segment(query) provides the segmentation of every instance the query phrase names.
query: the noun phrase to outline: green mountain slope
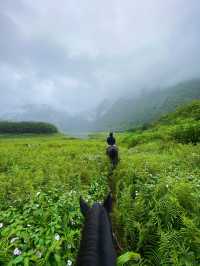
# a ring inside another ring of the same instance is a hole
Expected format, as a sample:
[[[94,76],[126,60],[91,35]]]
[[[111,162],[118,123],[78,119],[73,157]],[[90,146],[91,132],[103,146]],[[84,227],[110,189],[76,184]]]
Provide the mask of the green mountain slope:
[[[200,99],[200,79],[196,79],[190,81],[179,83],[178,85],[160,90],[153,91],[144,93],[137,98],[123,99],[118,100],[115,104],[113,104],[109,110],[97,121],[96,126],[97,129],[106,130],[112,129],[115,130],[126,129],[131,127],[135,127],[141,125],[145,123],[149,123],[157,119],[162,115],[175,110],[177,106],[181,104],[186,103],[194,99]]]
[[[163,116],[158,120],[152,124],[150,126],[148,130],[137,129],[127,132],[127,134],[123,141],[125,143],[130,147],[133,147],[139,144],[141,144],[159,140],[166,142],[173,141],[186,144],[188,143],[197,144],[200,140],[200,100],[195,100],[187,104],[181,106],[176,109],[176,111]]]
[[[177,108],[175,112],[170,113],[161,117],[156,124],[168,124],[166,125],[181,123],[179,122],[191,120],[196,121],[200,120],[200,100],[195,100],[190,103],[182,105]]]

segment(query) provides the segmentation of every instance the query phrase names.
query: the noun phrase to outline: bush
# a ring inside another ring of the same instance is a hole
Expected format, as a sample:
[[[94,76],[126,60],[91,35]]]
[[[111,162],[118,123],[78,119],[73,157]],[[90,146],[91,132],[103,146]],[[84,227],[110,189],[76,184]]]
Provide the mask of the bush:
[[[156,140],[162,140],[166,138],[164,130],[162,133],[162,130],[148,130],[139,133],[139,132],[135,134],[130,135],[129,137],[124,139],[124,142],[127,142],[129,148],[135,147],[136,145],[141,144],[147,143]]]
[[[193,121],[186,123],[175,126],[175,127],[171,134],[173,139],[174,139],[178,142],[187,144],[188,143],[197,144],[195,143],[200,142],[200,121]]]

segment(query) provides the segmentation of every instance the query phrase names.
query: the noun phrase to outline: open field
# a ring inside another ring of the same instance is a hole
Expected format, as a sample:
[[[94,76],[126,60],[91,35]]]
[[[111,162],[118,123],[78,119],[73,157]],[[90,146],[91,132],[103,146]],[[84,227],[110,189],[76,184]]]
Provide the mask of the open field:
[[[117,137],[120,148],[120,163],[111,175],[109,162],[105,155],[105,142],[102,137],[85,140],[73,139],[60,135],[53,136],[0,138],[0,261],[0,265],[69,265],[74,262],[79,245],[80,231],[83,221],[79,208],[79,200],[80,194],[91,203],[95,201],[102,201],[112,186],[114,196],[116,200],[112,216],[114,230],[123,253],[129,250],[140,253],[142,260],[138,262],[132,262],[125,265],[200,265],[200,145],[182,144],[171,141],[167,142],[161,139],[157,139],[131,147],[126,142],[129,133],[121,133]]]

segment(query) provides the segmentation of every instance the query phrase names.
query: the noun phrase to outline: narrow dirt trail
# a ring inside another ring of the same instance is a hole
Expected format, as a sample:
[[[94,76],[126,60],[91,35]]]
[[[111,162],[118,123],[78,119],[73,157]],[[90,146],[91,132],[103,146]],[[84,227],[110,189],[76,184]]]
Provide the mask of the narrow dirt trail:
[[[114,174],[117,168],[117,166],[115,167],[113,167],[112,164],[108,175],[108,183],[110,190],[110,191],[112,194],[112,200],[113,198],[112,205],[112,213],[111,218],[112,222],[113,234],[115,248],[117,252],[117,254],[119,254],[121,253],[123,249],[118,238],[116,222],[115,216],[116,208],[116,196],[115,185],[114,178],[115,178]]]

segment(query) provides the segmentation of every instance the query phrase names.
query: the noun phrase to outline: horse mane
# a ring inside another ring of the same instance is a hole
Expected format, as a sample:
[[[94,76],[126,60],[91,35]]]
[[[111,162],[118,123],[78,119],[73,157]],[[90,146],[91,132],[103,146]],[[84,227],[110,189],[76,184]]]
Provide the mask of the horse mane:
[[[107,257],[110,257],[111,252],[115,258],[115,252],[113,247],[111,230],[111,226],[109,222],[108,214],[107,214],[105,209],[99,204],[95,204],[95,206],[89,210],[86,216],[85,224],[83,229],[79,252],[77,259],[77,266],[103,266],[101,265],[109,266],[116,265],[111,263]],[[112,247],[112,251],[111,248],[109,248]]]
[[[112,228],[111,224],[110,219],[105,209],[103,209],[100,214],[100,224],[101,222],[100,229],[100,239],[99,243],[101,243],[99,251],[101,260],[101,265],[109,266],[117,264],[116,263],[116,254],[113,243]]]

